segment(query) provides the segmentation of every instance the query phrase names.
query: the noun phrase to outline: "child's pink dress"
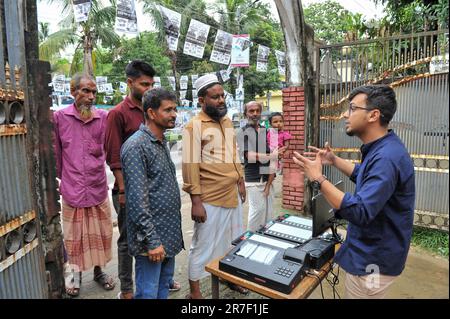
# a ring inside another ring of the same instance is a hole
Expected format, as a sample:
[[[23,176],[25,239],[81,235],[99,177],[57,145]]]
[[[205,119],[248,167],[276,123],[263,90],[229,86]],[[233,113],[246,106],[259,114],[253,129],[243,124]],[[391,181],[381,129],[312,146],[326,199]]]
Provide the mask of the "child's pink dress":
[[[276,147],[280,148],[284,146],[286,146],[286,141],[292,139],[292,135],[287,131],[280,130],[280,131],[277,130],[273,128],[269,128],[267,134],[267,138],[269,146],[271,153]],[[280,161],[277,161],[277,169],[281,171],[281,165]]]

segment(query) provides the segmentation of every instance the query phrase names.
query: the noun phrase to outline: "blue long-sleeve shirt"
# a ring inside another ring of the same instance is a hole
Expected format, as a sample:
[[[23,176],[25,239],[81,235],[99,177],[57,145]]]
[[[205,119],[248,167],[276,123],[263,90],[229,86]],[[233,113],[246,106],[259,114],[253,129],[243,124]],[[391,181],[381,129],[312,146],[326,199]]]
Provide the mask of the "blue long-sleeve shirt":
[[[140,128],[122,145],[121,154],[122,170],[124,175],[127,216],[127,232],[129,253],[134,256],[147,254],[151,250],[163,245],[167,257],[175,257],[184,247],[181,225],[181,203],[180,192],[177,181],[175,165],[170,157],[170,153],[165,143],[158,140],[146,126],[141,124]]]
[[[362,159],[361,164],[356,165],[350,179],[356,183],[355,194],[346,193],[341,204],[340,209],[335,212],[336,217],[348,220],[347,236],[345,241],[335,256],[335,261],[347,272],[354,275],[366,275],[374,271],[384,275],[397,276],[403,271],[409,249],[412,232],[415,200],[415,184],[413,163],[403,143],[393,131],[389,130],[388,134],[373,142],[361,146]]]

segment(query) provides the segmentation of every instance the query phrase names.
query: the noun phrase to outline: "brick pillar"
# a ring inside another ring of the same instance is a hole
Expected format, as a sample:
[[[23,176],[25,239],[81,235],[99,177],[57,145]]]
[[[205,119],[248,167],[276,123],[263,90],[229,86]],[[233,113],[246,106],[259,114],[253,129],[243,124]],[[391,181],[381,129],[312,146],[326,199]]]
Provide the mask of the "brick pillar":
[[[290,87],[282,90],[283,96],[283,103],[284,129],[291,133],[293,137],[289,144],[289,149],[285,154],[283,160],[283,208],[303,211],[304,195],[304,174],[299,169],[292,159],[293,155],[293,151],[303,152],[305,148],[305,112],[304,87]]]

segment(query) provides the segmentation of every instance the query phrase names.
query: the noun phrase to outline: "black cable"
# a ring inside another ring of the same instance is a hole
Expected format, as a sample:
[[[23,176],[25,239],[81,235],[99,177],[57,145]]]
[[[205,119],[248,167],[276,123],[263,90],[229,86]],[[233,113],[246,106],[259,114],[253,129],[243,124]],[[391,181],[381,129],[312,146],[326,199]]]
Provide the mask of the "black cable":
[[[322,299],[325,299],[323,290],[322,281],[321,281],[319,276],[315,274],[308,271],[306,274],[308,275],[306,276],[312,276],[317,279],[319,284],[320,284]]]

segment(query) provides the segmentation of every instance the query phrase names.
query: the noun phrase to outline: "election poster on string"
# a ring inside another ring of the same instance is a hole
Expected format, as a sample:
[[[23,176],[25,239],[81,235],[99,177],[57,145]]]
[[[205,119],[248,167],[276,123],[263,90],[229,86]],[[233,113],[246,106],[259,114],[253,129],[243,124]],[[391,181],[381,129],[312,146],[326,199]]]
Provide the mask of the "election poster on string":
[[[210,61],[222,64],[228,65],[230,62],[232,46],[233,39],[233,35],[229,33],[225,32],[221,30],[218,30],[215,40],[213,49],[211,54]]]
[[[278,67],[279,74],[284,76],[286,72],[285,57],[285,52],[280,51],[276,50],[275,49],[275,54],[277,59]]]
[[[89,13],[91,8],[91,0],[73,0],[73,4],[74,18],[76,23],[78,23],[83,22],[88,20]]]
[[[257,62],[256,71],[261,72],[267,72],[268,64],[268,59],[270,51],[270,48],[267,47],[262,45],[259,45],[258,47]]]
[[[179,35],[180,35],[181,18],[181,14],[169,9],[159,5],[159,10],[161,14],[163,21],[166,38],[169,50],[173,51],[177,51]]]
[[[115,27],[115,32],[121,32],[131,34],[138,34],[137,23],[137,17],[136,13],[134,0],[117,0],[116,22]]]
[[[251,43],[249,34],[241,34],[239,35],[233,35],[232,49],[231,58],[231,67],[249,67],[250,49]]]
[[[185,41],[183,53],[192,56],[199,58],[203,57],[204,50],[206,43],[210,27],[209,25],[205,24],[194,19],[191,19],[188,31],[186,35],[186,39]]]

